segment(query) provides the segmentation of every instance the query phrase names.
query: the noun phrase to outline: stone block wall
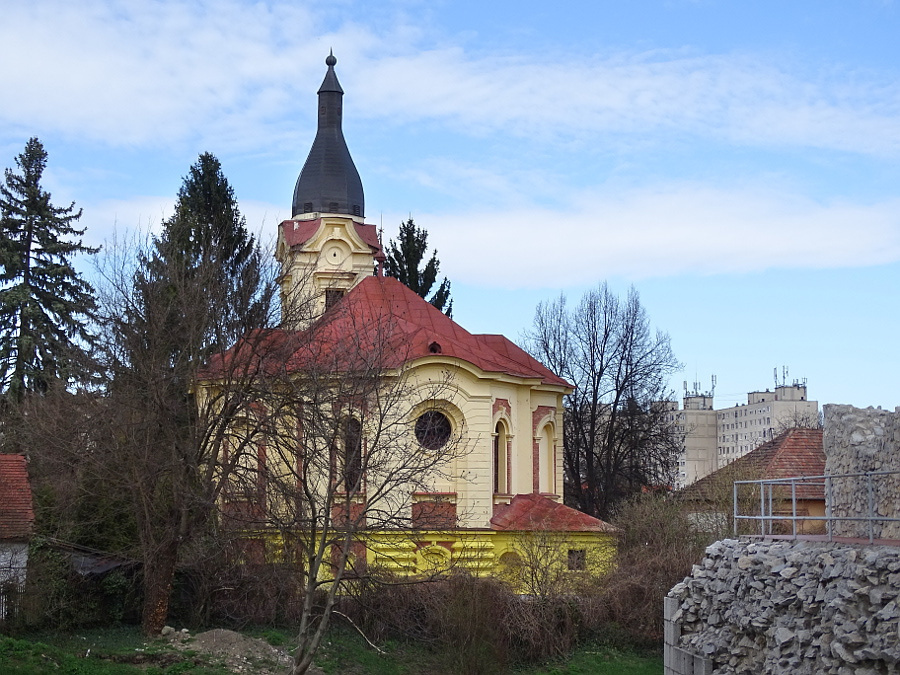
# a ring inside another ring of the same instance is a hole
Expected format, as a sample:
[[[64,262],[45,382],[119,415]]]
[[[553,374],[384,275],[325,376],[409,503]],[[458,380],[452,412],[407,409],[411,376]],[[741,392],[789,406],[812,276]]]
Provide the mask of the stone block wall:
[[[874,408],[861,409],[846,405],[824,405],[825,422],[824,447],[826,458],[826,473],[831,475],[877,471],[900,471],[900,407],[893,412]],[[870,485],[865,478],[833,479],[831,509],[834,517],[851,517],[866,516],[871,498],[875,516],[896,517],[900,512],[900,475],[874,477]],[[845,521],[834,523],[833,532],[836,536],[854,537],[869,537],[869,523]],[[900,523],[874,522],[870,533],[877,539],[900,539]]]
[[[864,546],[819,542],[751,541],[725,540],[712,545],[687,579],[673,588],[665,602],[666,675],[707,675],[779,673],[838,675],[870,675],[899,672],[900,663],[900,547]]]

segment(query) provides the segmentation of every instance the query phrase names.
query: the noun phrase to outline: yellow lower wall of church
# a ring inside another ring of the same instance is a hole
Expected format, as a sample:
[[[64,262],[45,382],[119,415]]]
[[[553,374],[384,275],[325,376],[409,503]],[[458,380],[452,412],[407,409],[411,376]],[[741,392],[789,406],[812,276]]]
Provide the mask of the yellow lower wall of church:
[[[365,544],[366,566],[369,573],[389,576],[430,578],[459,573],[480,577],[494,576],[506,581],[519,593],[535,595],[554,590],[558,591],[587,576],[599,576],[613,569],[617,541],[615,535],[585,532],[502,532],[490,530],[466,530],[367,532],[358,539]],[[284,545],[280,536],[260,533],[259,538],[266,540],[266,557],[268,562],[281,562]],[[359,563],[351,560],[351,567]]]

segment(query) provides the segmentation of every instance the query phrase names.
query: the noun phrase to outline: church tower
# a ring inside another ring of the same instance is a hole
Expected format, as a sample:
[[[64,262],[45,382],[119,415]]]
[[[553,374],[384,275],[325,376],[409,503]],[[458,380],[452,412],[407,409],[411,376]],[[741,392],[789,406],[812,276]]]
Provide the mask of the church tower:
[[[311,150],[296,182],[292,205],[292,218],[280,224],[276,257],[281,265],[281,294],[283,322],[286,328],[302,329],[332,306],[348,291],[368,276],[379,273],[384,256],[375,226],[364,223],[364,195],[361,181],[342,133],[342,116],[343,92],[334,69],[337,59],[330,53],[326,60],[327,72],[318,92],[318,126]]]

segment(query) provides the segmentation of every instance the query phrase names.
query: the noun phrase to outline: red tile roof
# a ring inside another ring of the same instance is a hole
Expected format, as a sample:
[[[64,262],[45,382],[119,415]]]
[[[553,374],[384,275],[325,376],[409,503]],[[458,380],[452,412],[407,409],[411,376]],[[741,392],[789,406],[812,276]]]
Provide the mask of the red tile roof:
[[[724,475],[734,480],[780,479],[804,476],[820,476],[825,474],[825,458],[823,442],[823,433],[822,429],[794,428],[784,432],[774,439],[760,446],[721,469],[701,479],[683,491],[684,496],[688,498],[705,498],[717,478]],[[824,489],[820,483],[801,484],[797,483],[797,496],[802,499],[819,500],[824,499]]]
[[[277,368],[292,372],[315,368],[324,372],[363,371],[375,368],[397,368],[416,359],[440,356],[460,359],[488,373],[505,374],[567,388],[571,386],[505,337],[498,335],[473,335],[394,278],[372,276],[366,278],[306,331],[271,330],[250,335],[226,354],[224,363],[233,363],[238,357],[260,359],[269,372]],[[205,377],[213,377],[223,366],[223,359],[218,359],[211,363]]]
[[[621,531],[615,526],[537,494],[516,494],[509,504],[498,508],[490,522],[492,530],[503,531],[533,531],[600,532],[612,534]]]
[[[27,540],[32,532],[34,521],[34,515],[30,485],[28,477],[26,459],[23,455],[13,454],[0,454],[0,540]]]

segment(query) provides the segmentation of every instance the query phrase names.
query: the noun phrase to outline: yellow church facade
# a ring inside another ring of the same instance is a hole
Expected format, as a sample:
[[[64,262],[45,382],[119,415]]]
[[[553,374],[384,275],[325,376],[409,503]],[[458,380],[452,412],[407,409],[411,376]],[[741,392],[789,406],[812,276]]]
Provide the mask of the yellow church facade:
[[[289,529],[273,527],[286,496],[262,495],[277,485],[297,485],[296,515],[320,542],[329,541],[331,559],[342,569],[406,576],[463,571],[476,575],[504,575],[523,592],[532,592],[521,573],[522,567],[537,566],[553,577],[600,571],[609,565],[615,548],[616,528],[563,505],[563,402],[572,387],[504,336],[472,334],[396,280],[382,275],[384,254],[376,227],[365,222],[363,188],[341,132],[343,96],[330,55],[327,74],[319,92],[319,128],[294,192],[292,218],[280,223],[276,252],[281,271],[282,328],[263,337],[265,372],[285,374],[285,383],[320,382],[278,424],[279,432],[250,444],[271,480],[255,479],[250,507],[246,489],[240,495],[222,492],[227,512],[256,513],[241,526],[248,540],[257,541],[269,559],[278,558],[290,537]]]

